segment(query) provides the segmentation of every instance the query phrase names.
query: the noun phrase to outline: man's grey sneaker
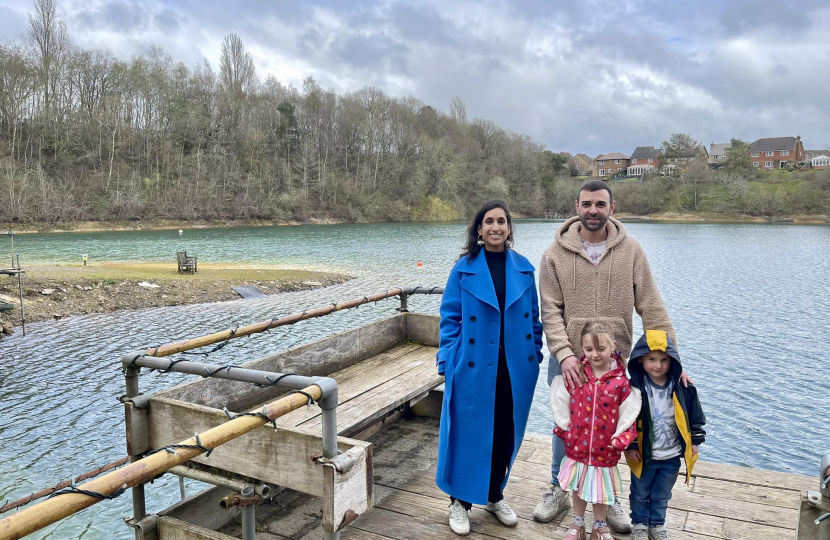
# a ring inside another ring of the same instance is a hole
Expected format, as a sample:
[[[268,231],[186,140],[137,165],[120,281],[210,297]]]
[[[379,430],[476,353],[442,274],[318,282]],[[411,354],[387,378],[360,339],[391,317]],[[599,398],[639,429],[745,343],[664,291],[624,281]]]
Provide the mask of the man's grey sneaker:
[[[533,514],[534,520],[545,523],[549,523],[558,515],[567,509],[570,505],[570,501],[567,493],[558,486],[551,485],[547,492],[543,496],[543,500],[535,508]]]
[[[658,527],[649,527],[648,532],[648,540],[669,540],[669,537],[667,529],[665,526],[660,526]]]
[[[609,527],[616,532],[626,534],[632,532],[632,523],[628,514],[624,511],[619,497],[615,497],[614,504],[608,507],[606,519]]]
[[[512,527],[517,525],[518,521],[517,515],[515,513],[509,506],[505,499],[503,499],[495,503],[489,502],[484,509],[494,514],[501,523],[507,526]]]
[[[449,524],[453,532],[458,535],[464,536],[470,533],[470,525],[468,512],[458,500],[454,500],[449,507]]]
[[[635,524],[633,527],[633,532],[631,540],[649,540],[649,533],[648,526],[644,524]]]

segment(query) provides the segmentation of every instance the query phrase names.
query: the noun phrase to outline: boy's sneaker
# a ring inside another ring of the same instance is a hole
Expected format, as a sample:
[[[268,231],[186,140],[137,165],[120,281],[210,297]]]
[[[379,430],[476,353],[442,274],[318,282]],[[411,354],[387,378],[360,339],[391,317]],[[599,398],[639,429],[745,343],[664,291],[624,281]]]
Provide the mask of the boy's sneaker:
[[[633,527],[633,532],[631,540],[649,540],[649,529],[647,525],[643,524],[635,524]]]
[[[551,522],[555,517],[568,508],[570,504],[568,494],[558,486],[551,484],[547,492],[544,493],[542,502],[537,505],[534,510],[533,515],[534,520],[545,523]]]
[[[667,529],[665,526],[659,526],[657,527],[649,527],[648,532],[648,540],[669,540],[669,537]]]
[[[564,538],[564,540],[585,540],[586,536],[585,527],[583,526],[577,526],[576,524],[572,524],[569,529],[567,534]]]
[[[488,502],[485,508],[488,511],[494,514],[501,523],[506,526],[512,527],[517,525],[518,521],[517,515],[515,513],[508,504],[505,499],[502,499],[496,503]]]
[[[620,498],[615,496],[615,500],[612,506],[610,504],[607,510],[606,520],[609,527],[616,532],[626,534],[632,532],[632,523],[628,514],[624,510],[621,503]]]
[[[470,533],[470,525],[468,512],[458,500],[454,500],[449,507],[449,524],[453,532],[458,535],[464,536]]]

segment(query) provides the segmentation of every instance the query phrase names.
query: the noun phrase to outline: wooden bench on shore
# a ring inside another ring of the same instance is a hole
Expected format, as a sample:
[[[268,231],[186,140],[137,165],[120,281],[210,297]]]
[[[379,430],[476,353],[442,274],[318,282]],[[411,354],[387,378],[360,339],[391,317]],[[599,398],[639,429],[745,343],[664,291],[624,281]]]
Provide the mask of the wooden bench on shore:
[[[185,250],[182,252],[177,252],[178,272],[180,274],[187,272],[193,273],[197,272],[197,257],[188,256]]]

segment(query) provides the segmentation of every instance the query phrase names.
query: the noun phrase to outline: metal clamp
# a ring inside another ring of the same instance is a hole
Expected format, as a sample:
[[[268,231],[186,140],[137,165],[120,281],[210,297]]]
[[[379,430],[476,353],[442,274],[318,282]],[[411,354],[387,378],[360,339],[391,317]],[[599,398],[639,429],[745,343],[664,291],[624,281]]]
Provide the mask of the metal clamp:
[[[327,458],[319,455],[311,456],[311,460],[318,465],[331,465],[338,473],[343,474],[349,472],[354,466],[356,462],[355,456],[350,451],[345,453],[342,453],[332,458]]]

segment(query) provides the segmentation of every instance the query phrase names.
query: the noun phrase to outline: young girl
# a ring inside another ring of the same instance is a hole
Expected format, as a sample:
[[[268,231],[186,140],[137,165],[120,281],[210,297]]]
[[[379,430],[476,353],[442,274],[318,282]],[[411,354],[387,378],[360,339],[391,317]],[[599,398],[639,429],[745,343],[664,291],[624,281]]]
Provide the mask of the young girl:
[[[564,440],[566,457],[563,459],[558,479],[564,490],[573,492],[573,524],[564,540],[585,540],[584,515],[588,502],[593,504],[594,520],[590,540],[613,540],[605,521],[607,506],[614,503],[614,498],[621,495],[621,479],[617,466],[622,452],[636,437],[636,422],[641,406],[641,397],[638,389],[632,388],[626,376],[626,365],[618,353],[614,353],[616,345],[610,326],[601,322],[589,322],[581,330],[581,338],[584,355],[580,362],[580,377],[583,382],[581,387],[566,388],[561,376],[555,377],[551,389],[551,405],[556,426],[554,434]]]

